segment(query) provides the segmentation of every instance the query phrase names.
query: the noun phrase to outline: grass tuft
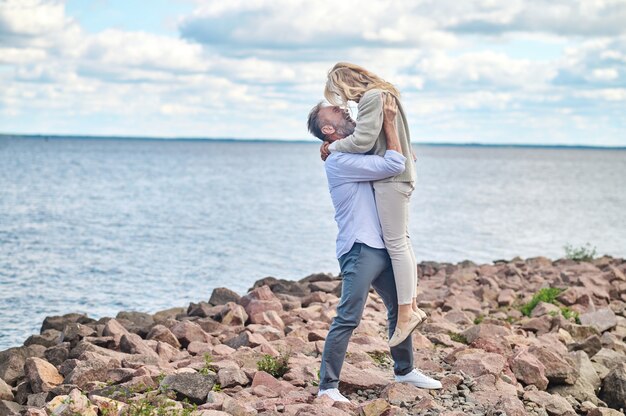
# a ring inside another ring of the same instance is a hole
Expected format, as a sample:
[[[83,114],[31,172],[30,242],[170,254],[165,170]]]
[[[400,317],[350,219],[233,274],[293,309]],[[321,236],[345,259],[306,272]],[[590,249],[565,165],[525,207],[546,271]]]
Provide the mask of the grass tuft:
[[[596,251],[596,247],[592,247],[588,242],[583,246],[575,247],[570,244],[565,244],[564,249],[566,254],[566,258],[577,261],[583,261],[588,262],[594,259],[597,253]]]
[[[541,302],[556,304],[556,297],[565,290],[563,289],[550,287],[548,288],[543,288],[538,291],[529,302],[521,306],[520,310],[524,316],[530,316],[534,308]]]
[[[260,371],[264,371],[270,374],[276,378],[281,377],[289,371],[288,363],[289,357],[289,353],[283,353],[277,358],[274,357],[266,353],[257,363],[257,369]]]
[[[462,343],[467,345],[469,343],[468,342],[465,336],[461,334],[452,332],[449,332],[448,335],[450,336],[451,340],[457,342]]]

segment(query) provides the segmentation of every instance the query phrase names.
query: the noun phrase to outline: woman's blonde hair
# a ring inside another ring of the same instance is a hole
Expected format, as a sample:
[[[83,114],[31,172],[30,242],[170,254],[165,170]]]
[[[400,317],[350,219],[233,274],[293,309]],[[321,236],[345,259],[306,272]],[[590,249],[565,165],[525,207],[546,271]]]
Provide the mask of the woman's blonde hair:
[[[372,89],[380,89],[390,93],[399,99],[400,95],[399,91],[390,83],[362,67],[354,64],[343,62],[339,62],[329,71],[325,88],[324,95],[327,101],[333,105],[347,107],[347,101],[359,101],[365,92]]]

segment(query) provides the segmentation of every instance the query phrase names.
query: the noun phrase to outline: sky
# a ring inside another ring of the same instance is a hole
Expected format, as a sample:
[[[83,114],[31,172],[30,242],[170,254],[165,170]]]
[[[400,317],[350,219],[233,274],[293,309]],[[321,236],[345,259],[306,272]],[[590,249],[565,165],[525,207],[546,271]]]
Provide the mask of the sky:
[[[626,146],[626,0],[419,0],[411,1],[371,0],[313,1],[295,0],[0,0],[0,133],[211,138],[313,139],[306,130],[306,117],[311,107],[322,99],[327,71],[338,61],[349,61],[364,66],[400,88],[413,142]]]

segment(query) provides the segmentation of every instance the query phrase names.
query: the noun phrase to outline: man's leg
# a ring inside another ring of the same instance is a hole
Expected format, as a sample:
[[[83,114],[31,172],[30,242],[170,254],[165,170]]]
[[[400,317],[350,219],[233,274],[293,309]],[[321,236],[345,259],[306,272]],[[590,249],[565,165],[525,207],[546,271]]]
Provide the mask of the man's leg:
[[[372,281],[384,270],[387,264],[386,251],[382,249],[374,249],[360,243],[355,243],[351,250],[340,258],[340,262],[342,278],[342,293],[340,301],[337,307],[337,314],[332,323],[326,339],[320,369],[320,381],[319,390],[337,388],[340,374],[351,333],[359,324]]]
[[[387,309],[388,329],[388,336],[391,337],[395,330],[398,316],[397,291],[396,283],[394,277],[390,260],[388,266],[372,283],[373,287],[380,296],[384,303]],[[405,375],[411,372],[414,368],[413,353],[412,337],[410,336],[402,342],[396,346],[390,349],[392,357],[394,361],[394,373],[397,375]]]
[[[394,367],[395,379],[397,382],[408,383],[420,388],[435,389],[443,388],[440,382],[422,373],[418,370],[414,368],[412,338],[411,336],[396,346],[391,348],[391,354],[394,360]],[[394,332],[398,313],[396,300],[397,292],[392,267],[388,267],[372,284],[383,300],[387,308],[388,312],[389,336]]]

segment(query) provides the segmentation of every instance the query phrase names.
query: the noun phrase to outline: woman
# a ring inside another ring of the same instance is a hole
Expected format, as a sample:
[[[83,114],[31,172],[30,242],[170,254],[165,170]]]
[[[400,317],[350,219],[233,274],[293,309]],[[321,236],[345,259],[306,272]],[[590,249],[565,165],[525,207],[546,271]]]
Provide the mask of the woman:
[[[408,233],[408,218],[410,197],[415,187],[415,166],[407,122],[399,97],[399,91],[391,84],[374,74],[359,66],[348,63],[337,63],[329,72],[324,93],[325,97],[331,104],[346,108],[348,100],[358,102],[358,114],[354,133],[344,139],[322,145],[322,153],[327,154],[333,151],[352,153],[365,153],[371,151],[375,154],[383,155],[386,149],[383,127],[383,93],[392,94],[398,104],[397,127],[403,154],[406,158],[405,171],[399,175],[373,183],[379,217],[383,232],[383,238],[392,263],[398,295],[399,314],[395,332],[388,342],[391,347],[396,346],[407,338],[420,322],[426,318],[426,314],[417,307],[416,298],[417,276],[417,265]]]

